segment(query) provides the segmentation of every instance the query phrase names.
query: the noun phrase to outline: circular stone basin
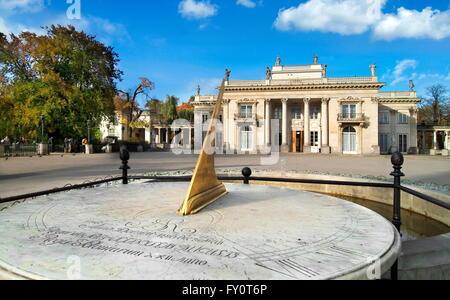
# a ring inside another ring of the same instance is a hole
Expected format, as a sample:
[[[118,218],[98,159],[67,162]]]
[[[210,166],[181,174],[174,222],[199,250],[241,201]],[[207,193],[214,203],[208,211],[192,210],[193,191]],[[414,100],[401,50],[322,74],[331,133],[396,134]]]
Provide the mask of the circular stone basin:
[[[122,185],[67,192],[39,198],[14,205],[0,213],[0,269],[11,278],[23,277],[33,279],[129,279],[184,280],[223,279],[227,280],[314,279],[365,279],[387,271],[398,257],[400,249],[400,239],[396,230],[386,219],[364,207],[332,197],[300,191],[266,186],[225,184],[229,194],[214,203],[196,215],[181,217],[176,214],[188,187],[188,183],[134,183],[126,186]]]

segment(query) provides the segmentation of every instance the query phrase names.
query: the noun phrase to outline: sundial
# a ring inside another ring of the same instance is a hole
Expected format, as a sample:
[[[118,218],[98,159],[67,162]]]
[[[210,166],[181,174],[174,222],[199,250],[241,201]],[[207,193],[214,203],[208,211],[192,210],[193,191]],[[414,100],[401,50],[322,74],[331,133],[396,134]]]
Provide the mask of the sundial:
[[[333,197],[295,190],[257,185],[223,184],[217,178],[214,168],[214,154],[208,151],[214,144],[216,120],[212,120],[191,183],[138,182],[131,184],[72,191],[18,203],[0,212],[0,278],[55,279],[128,279],[195,280],[346,279],[373,279],[373,273],[383,274],[394,264],[400,252],[400,236],[391,223],[379,215],[361,206]],[[223,95],[224,81],[212,117],[217,120]]]
[[[399,237],[392,225],[384,218],[365,208],[333,197],[274,187],[234,184],[225,184],[229,193],[197,214],[183,217],[175,213],[178,206],[177,200],[188,188],[187,183],[134,183],[127,186],[115,186],[76,191],[44,197],[18,204],[0,212],[0,267],[8,272],[26,278],[73,279],[74,261],[79,261],[79,279],[191,279],[196,280],[209,279],[252,280],[275,279],[353,279],[366,278],[368,272],[378,261],[382,273],[390,267],[399,253]]]

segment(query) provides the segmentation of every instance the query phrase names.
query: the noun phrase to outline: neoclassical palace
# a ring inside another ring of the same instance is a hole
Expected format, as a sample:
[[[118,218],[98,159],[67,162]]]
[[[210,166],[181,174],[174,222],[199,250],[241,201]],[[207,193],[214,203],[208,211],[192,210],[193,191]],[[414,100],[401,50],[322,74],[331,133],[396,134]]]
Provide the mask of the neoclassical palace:
[[[417,153],[417,105],[420,101],[411,85],[410,91],[402,92],[379,92],[385,83],[378,81],[375,64],[370,66],[371,77],[327,77],[327,65],[319,64],[316,55],[312,64],[304,65],[282,65],[278,57],[275,65],[266,69],[266,80],[229,80],[229,70],[227,75],[221,120],[223,124],[223,132],[218,135],[218,143],[228,150],[234,152],[253,152],[261,150],[263,146],[279,145],[282,152],[288,152],[362,154],[376,154],[400,151],[404,153]],[[213,95],[203,95],[197,94],[194,104],[195,110],[195,124],[207,122],[217,98]],[[205,130],[196,125],[195,140],[202,140]]]

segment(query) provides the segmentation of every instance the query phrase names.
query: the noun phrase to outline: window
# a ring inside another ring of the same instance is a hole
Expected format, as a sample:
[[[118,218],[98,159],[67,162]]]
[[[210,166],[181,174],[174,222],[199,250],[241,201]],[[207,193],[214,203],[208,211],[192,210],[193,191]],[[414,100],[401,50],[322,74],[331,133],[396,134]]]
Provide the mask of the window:
[[[301,112],[300,108],[292,108],[291,115],[292,119],[301,119]]]
[[[274,109],[274,119],[276,119],[281,120],[282,118],[282,108],[278,107]]]
[[[312,107],[311,112],[311,119],[318,119],[319,115],[319,111],[318,107]]]
[[[388,153],[389,148],[388,143],[388,135],[386,134],[380,134],[379,142],[380,148],[381,153]]]
[[[381,112],[379,116],[379,124],[389,124],[389,112]]]
[[[408,124],[408,116],[405,114],[399,113],[398,116],[398,120],[399,124]]]
[[[403,153],[406,153],[407,151],[407,135],[402,135],[404,134],[400,135],[399,136],[399,151]]]
[[[250,126],[243,126],[241,130],[241,150],[246,151],[247,149],[247,151],[252,149],[252,140],[253,136],[252,129]]]
[[[311,131],[310,136],[310,140],[311,146],[315,147],[319,146],[319,136],[317,131]]]
[[[208,121],[209,117],[207,114],[203,114],[202,117],[202,123],[204,124]]]
[[[348,119],[355,119],[356,117],[356,104],[343,104],[342,107],[342,114],[343,118]]]
[[[240,108],[240,117],[243,118],[252,118],[253,105],[241,105]]]

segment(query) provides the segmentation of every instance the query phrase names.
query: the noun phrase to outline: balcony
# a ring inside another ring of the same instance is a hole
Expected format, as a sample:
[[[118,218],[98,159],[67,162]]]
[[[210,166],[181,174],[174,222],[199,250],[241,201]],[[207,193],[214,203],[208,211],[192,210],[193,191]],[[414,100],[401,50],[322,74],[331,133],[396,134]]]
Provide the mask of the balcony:
[[[251,122],[256,121],[257,117],[256,113],[249,114],[248,112],[247,114],[241,113],[236,113],[234,116],[234,120],[236,121],[247,122]]]
[[[363,113],[341,113],[339,114],[338,115],[338,122],[342,122],[343,123],[347,122],[349,123],[364,122],[365,120],[365,114]]]

